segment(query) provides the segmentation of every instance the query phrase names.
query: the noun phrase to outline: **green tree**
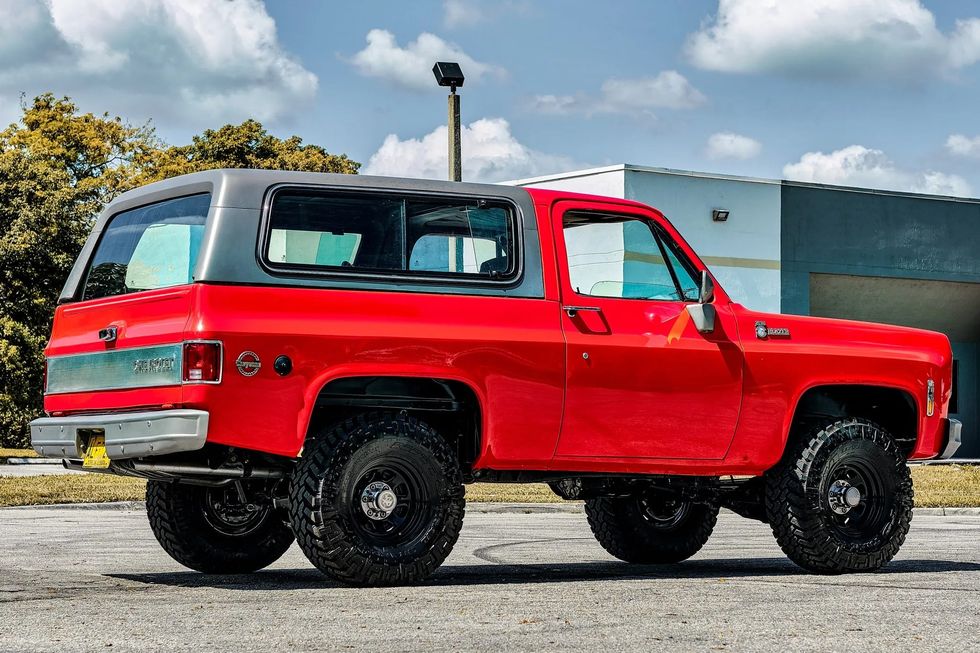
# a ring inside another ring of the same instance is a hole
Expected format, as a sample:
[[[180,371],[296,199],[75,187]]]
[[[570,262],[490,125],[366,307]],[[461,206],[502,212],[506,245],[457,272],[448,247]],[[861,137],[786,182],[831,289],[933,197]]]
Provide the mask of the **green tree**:
[[[49,92],[24,105],[21,120],[0,132],[0,446],[26,446],[29,440],[27,422],[41,413],[43,352],[58,294],[99,210],[120,193],[146,183],[199,170],[226,167],[247,167],[347,173],[356,173],[360,165],[343,155],[332,155],[317,145],[304,145],[299,137],[280,139],[267,133],[260,123],[253,120],[204,132],[186,146],[169,146],[157,139],[151,126],[133,126],[107,114],[80,113],[70,98],[57,98]]]
[[[361,165],[344,155],[332,155],[319,145],[304,144],[299,136],[281,139],[267,133],[261,124],[254,120],[247,120],[239,125],[226,125],[216,130],[205,130],[202,134],[193,137],[191,144],[160,149],[151,153],[142,163],[144,175],[141,181],[156,180],[202,170],[221,168],[250,168],[335,173],[356,174]]]

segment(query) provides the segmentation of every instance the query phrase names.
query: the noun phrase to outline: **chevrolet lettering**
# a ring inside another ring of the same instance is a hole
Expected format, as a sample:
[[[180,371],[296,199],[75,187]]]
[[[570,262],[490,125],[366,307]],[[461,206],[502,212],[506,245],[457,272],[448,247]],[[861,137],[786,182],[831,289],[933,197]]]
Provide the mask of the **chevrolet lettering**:
[[[133,372],[136,374],[146,374],[164,372],[169,372],[173,370],[175,365],[175,358],[152,358],[150,359],[137,359],[133,361]]]
[[[31,422],[33,448],[75,469],[145,478],[149,524],[165,551],[184,566],[206,573],[249,573],[272,564],[295,542],[313,565],[338,582],[369,586],[422,582],[446,559],[460,535],[467,483],[545,482],[561,499],[582,501],[595,538],[610,554],[633,564],[675,564],[695,555],[709,538],[722,507],[768,525],[785,554],[808,572],[828,574],[877,570],[896,556],[912,523],[913,490],[907,462],[951,457],[960,443],[961,425],[949,416],[953,359],[946,335],[912,328],[755,311],[734,301],[665,214],[638,202],[552,190],[466,183],[260,170],[213,170],[162,181],[120,195],[101,214],[63,289],[47,347],[46,416]]]

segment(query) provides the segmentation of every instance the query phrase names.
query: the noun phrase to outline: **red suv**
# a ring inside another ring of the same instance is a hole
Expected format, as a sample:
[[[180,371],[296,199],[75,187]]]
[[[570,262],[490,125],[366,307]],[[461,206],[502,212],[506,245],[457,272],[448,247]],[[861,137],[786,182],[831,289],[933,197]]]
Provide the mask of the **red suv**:
[[[450,553],[463,523],[465,483],[546,482],[563,499],[584,499],[589,522],[602,547],[629,563],[674,563],[694,555],[710,536],[720,506],[769,524],[786,555],[809,571],[828,573],[877,569],[895,556],[909,528],[914,496],[906,460],[950,456],[960,441],[960,425],[946,416],[951,390],[951,350],[946,336],[921,330],[751,311],[731,300],[666,218],[651,207],[624,200],[503,186],[272,171],[219,170],[184,176],[126,193],[105,209],[65,285],[47,348],[46,416],[32,423],[33,446],[42,454],[63,457],[70,468],[146,478],[149,524],[166,551],[184,565],[207,573],[256,571],[278,559],[295,539],[313,564],[337,580],[374,586],[417,581],[432,573]]]

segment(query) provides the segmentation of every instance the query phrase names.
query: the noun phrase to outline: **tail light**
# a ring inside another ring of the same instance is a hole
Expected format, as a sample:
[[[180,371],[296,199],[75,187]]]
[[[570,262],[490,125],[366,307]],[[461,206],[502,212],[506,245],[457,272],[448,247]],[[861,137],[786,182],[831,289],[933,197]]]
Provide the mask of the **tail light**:
[[[46,357],[45,357],[43,369],[43,392],[47,393],[48,371],[48,361]]]
[[[193,383],[197,382],[216,383],[220,381],[222,364],[221,355],[221,344],[217,342],[186,342],[183,346],[183,360],[182,377],[183,381]]]

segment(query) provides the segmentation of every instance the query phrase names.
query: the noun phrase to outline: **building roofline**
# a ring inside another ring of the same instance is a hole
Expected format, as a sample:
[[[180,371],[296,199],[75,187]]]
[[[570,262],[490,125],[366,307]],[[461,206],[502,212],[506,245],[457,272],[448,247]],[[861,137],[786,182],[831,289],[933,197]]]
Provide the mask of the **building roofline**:
[[[776,185],[781,184],[781,180],[765,178],[695,171],[630,164],[624,164],[625,169],[632,172],[645,172],[669,175],[743,182]]]
[[[625,163],[608,166],[576,170],[542,176],[499,182],[508,185],[528,185],[538,183],[585,177],[593,175],[619,171],[628,172],[638,172],[687,177],[772,185],[832,190],[847,192],[943,201],[951,201],[972,204],[980,204],[980,199],[967,197],[921,193],[914,192],[819,183],[723,174],[630,164]]]
[[[980,199],[976,198],[946,195],[933,194],[904,191],[847,186],[790,180],[783,180],[778,183],[786,186],[832,190],[865,194],[912,198],[916,199],[958,202],[972,204],[980,204]]]
[[[627,164],[618,164],[607,166],[583,169],[533,177],[502,181],[497,183],[505,185],[512,185],[519,186],[529,184],[583,177],[611,172],[623,171],[631,167]]]

